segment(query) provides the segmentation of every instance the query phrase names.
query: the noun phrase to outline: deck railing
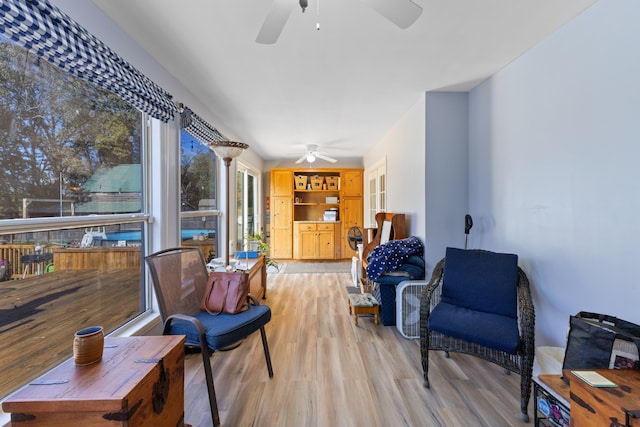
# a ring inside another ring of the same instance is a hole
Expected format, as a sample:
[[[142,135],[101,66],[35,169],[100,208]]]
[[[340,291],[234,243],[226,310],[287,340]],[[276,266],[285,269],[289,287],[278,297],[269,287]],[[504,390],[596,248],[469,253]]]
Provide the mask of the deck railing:
[[[0,244],[0,258],[7,261],[11,267],[11,279],[20,279],[44,273],[53,270],[57,271],[76,270],[97,270],[101,271],[131,269],[139,269],[141,265],[141,247],[106,247],[84,248],[64,248],[58,245],[43,246],[42,253],[52,253],[52,260],[39,263],[34,262],[28,263],[22,262],[22,256],[35,254],[35,244]],[[52,265],[52,269],[46,267]]]
[[[32,276],[36,274],[38,267],[37,263],[24,264],[21,260],[22,257],[26,255],[34,254],[36,245],[34,244],[0,244],[0,259],[4,259],[11,266],[12,272],[12,278],[22,278],[25,273],[28,276]],[[41,252],[51,253],[60,247],[57,245],[43,247]],[[44,268],[41,264],[40,269]]]

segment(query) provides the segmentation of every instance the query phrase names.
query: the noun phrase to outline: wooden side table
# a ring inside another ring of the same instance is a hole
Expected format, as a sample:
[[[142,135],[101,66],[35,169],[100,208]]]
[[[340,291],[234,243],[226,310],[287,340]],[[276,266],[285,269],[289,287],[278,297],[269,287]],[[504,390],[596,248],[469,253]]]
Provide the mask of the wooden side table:
[[[102,361],[90,365],[79,367],[70,359],[32,382],[1,403],[3,410],[11,414],[11,426],[67,426],[71,427],[126,426],[154,427],[159,426],[179,426],[184,424],[184,336],[150,336],[146,337],[106,338]]]
[[[571,425],[577,427],[598,426],[617,426],[636,427],[640,426],[640,371],[632,369],[601,369],[594,370],[618,385],[615,387],[594,387],[577,377],[569,370],[564,371],[564,375],[569,379],[571,396]]]
[[[249,275],[250,293],[257,298],[266,299],[267,285],[267,269],[265,256],[261,254],[256,258],[251,258],[245,259],[243,258],[237,259],[237,265],[240,270],[241,266]]]

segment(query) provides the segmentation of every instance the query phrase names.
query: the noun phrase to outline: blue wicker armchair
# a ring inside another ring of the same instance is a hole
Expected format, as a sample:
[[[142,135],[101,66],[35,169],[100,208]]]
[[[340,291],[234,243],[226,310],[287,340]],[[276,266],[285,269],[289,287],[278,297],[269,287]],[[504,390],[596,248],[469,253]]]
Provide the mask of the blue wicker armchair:
[[[535,311],[532,303],[528,278],[517,264],[517,255],[496,253],[487,251],[447,248],[446,257],[437,264],[430,280],[421,297],[420,339],[425,388],[429,388],[428,369],[429,350],[443,350],[448,358],[449,351],[474,355],[504,368],[507,373],[514,372],[521,376],[521,420],[528,422],[527,406],[530,399],[534,350]]]

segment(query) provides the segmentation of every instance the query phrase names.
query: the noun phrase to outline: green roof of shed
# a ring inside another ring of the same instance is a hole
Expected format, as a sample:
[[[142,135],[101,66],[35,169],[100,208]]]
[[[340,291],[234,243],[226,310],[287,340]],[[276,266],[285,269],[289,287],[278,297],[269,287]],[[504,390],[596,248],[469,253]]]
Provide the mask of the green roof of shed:
[[[88,193],[141,193],[141,165],[137,164],[124,164],[112,167],[105,167],[97,169],[95,173],[91,176],[83,186],[83,190]]]
[[[131,213],[136,213],[141,211],[141,200],[135,201],[119,201],[115,202],[111,201],[94,201],[78,204],[75,210],[75,214],[108,214]]]

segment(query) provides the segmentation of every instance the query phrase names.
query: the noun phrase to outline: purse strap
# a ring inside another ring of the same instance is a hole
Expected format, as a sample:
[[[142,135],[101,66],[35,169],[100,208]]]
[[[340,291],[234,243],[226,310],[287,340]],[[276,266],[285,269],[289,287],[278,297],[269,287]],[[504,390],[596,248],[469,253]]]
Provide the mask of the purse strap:
[[[210,310],[208,304],[205,304],[205,308],[207,312],[211,315],[216,316],[222,313],[224,308],[224,303],[226,303],[227,295],[228,297],[229,287],[229,281],[227,281],[227,286],[225,290],[223,301],[223,306],[221,310],[217,312]],[[213,285],[210,288],[209,293],[206,297],[206,301],[208,302],[218,281],[214,281]],[[220,282],[222,282],[221,278]]]

